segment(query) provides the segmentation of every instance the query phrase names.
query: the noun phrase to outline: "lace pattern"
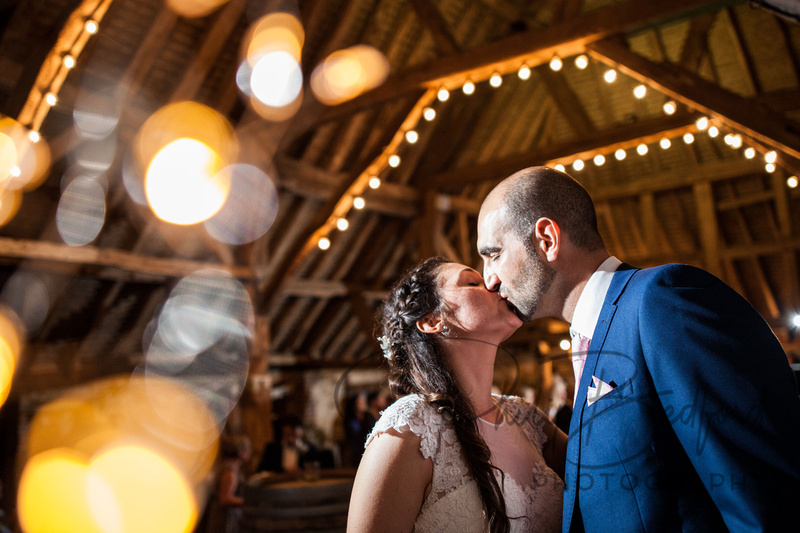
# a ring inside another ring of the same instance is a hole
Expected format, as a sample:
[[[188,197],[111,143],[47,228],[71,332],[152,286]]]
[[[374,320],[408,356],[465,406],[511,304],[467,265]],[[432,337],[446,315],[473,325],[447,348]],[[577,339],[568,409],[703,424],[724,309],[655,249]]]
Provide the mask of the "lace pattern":
[[[415,532],[455,532],[460,533],[487,532],[488,525],[477,485],[470,475],[454,430],[445,417],[418,395],[410,395],[399,399],[384,411],[366,441],[367,446],[377,434],[393,429],[399,432],[411,431],[421,438],[420,448],[423,457],[432,460],[434,465],[431,491],[423,504],[415,524]],[[541,450],[546,440],[544,429],[546,415],[517,397],[495,397],[506,423],[518,425],[535,449],[539,459],[533,466],[534,483],[530,486],[522,486],[509,475],[497,473],[504,494],[512,532],[538,532],[561,531],[561,503],[563,495],[563,483],[541,458]]]

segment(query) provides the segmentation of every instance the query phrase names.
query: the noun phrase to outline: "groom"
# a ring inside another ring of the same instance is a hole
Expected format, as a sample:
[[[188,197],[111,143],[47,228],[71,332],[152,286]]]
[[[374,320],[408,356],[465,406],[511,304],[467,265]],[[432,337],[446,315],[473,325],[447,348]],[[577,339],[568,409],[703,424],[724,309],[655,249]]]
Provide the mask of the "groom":
[[[639,270],[609,255],[598,232],[594,204],[585,189],[567,174],[543,166],[522,170],[500,183],[484,200],[478,219],[478,249],[483,258],[486,287],[499,292],[525,321],[551,316],[571,322],[576,397],[569,435],[563,519],[563,531],[780,531],[797,522],[800,487],[800,399],[787,358],[770,328],[753,308],[731,288],[703,270],[684,265],[669,265]]]

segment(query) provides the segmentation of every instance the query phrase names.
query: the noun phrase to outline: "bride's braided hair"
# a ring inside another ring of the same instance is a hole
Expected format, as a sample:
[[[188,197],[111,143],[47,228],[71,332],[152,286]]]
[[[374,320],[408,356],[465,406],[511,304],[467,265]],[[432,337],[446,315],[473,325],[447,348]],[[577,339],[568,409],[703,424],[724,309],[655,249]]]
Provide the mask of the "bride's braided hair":
[[[451,262],[445,258],[433,257],[422,262],[407,272],[394,286],[382,309],[382,329],[391,350],[389,382],[391,391],[397,396],[419,394],[451,421],[462,449],[464,458],[478,486],[491,528],[492,533],[508,532],[510,528],[504,499],[490,463],[490,451],[477,426],[477,415],[467,396],[462,393],[444,362],[442,350],[436,335],[424,333],[417,328],[417,321],[430,313],[443,312],[444,303],[437,288],[437,275],[440,265]]]

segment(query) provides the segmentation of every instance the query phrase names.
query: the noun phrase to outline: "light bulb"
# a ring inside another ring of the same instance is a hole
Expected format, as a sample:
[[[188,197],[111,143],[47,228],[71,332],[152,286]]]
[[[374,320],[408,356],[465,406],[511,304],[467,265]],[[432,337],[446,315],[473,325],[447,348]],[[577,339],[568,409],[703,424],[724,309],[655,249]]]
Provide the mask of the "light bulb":
[[[796,176],[792,176],[787,179],[787,186],[792,189],[797,187],[798,185],[798,179]]]
[[[500,86],[502,83],[502,78],[498,73],[494,73],[491,77],[489,82],[491,86],[496,88]]]
[[[365,202],[364,198],[360,197],[355,197],[353,201],[353,204],[354,208],[359,210],[364,208],[365,206]]]
[[[588,58],[586,55],[580,54],[582,55],[577,56],[575,60],[575,66],[579,69],[583,70],[584,69],[588,66]]]
[[[475,84],[469,80],[464,83],[462,87],[462,92],[463,90],[464,94],[469,95],[473,94],[475,90]]]
[[[406,141],[411,144],[413,144],[417,142],[419,138],[419,137],[418,133],[414,130],[408,130],[405,135]]]
[[[667,102],[663,104],[663,110],[666,115],[672,115],[676,112],[677,108],[676,102],[672,101],[667,101]]]
[[[376,189],[380,187],[381,183],[380,177],[374,176],[370,178],[369,183],[369,187],[373,189]]]
[[[754,158],[756,154],[756,150],[752,147],[748,147],[744,152],[745,157],[748,159],[752,159]]]
[[[636,150],[639,155],[644,155],[648,152],[648,148],[646,144],[642,144],[638,145]]]
[[[337,228],[341,231],[345,231],[349,226],[349,222],[344,218],[339,218],[337,221]]]
[[[525,80],[529,79],[531,75],[531,71],[529,67],[524,64],[519,68],[518,73],[518,77],[523,80]]]
[[[659,144],[662,149],[667,149],[671,146],[671,142],[668,138],[665,138],[661,139]]]
[[[596,166],[602,166],[605,162],[605,157],[601,154],[599,154],[595,156],[593,160]]]
[[[429,107],[426,107],[423,111],[423,117],[424,117],[426,121],[432,121],[436,117],[436,113],[434,109]]]
[[[703,131],[707,128],[709,124],[709,120],[705,117],[700,117],[696,122],[696,126],[699,130]]]
[[[395,168],[399,166],[400,162],[401,161],[399,156],[395,155],[391,155],[388,160],[388,164],[392,167]]]
[[[323,237],[319,239],[318,244],[318,245],[321,250],[325,250],[329,249],[331,244],[330,240],[327,237]]]
[[[604,74],[604,79],[607,83],[611,83],[615,81],[617,76],[617,72],[613,69],[608,69]]]
[[[777,152],[773,150],[771,151],[766,153],[764,158],[765,162],[770,163],[775,163],[777,160]]]
[[[575,161],[572,164],[573,169],[577,171],[581,171],[584,167],[584,162],[579,159]]]
[[[625,150],[620,148],[615,151],[615,158],[619,161],[623,161],[626,157],[626,152]]]
[[[645,85],[641,84],[635,87],[633,93],[634,91],[634,96],[638,99],[643,99],[647,92],[647,88]]]
[[[551,70],[556,71],[560,71],[563,66],[563,62],[558,56],[554,56],[551,60],[549,64]]]
[[[437,96],[438,100],[443,102],[448,100],[449,96],[449,91],[445,88],[440,88],[437,94]]]
[[[694,137],[692,133],[685,133],[683,137],[685,144],[692,144],[694,141]]]

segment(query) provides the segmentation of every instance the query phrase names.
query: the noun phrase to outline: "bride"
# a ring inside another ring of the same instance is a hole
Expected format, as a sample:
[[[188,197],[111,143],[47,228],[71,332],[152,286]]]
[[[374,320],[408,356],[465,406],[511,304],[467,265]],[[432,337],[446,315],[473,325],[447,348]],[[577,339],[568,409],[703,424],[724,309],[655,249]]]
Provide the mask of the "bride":
[[[491,393],[496,348],[522,324],[499,294],[486,289],[481,275],[471,268],[434,257],[418,265],[397,282],[383,308],[381,345],[390,364],[390,386],[399,399],[383,412],[370,436],[354,482],[348,518],[348,531],[485,532],[560,531],[566,444],[566,437],[542,412],[519,397],[498,396]]]

